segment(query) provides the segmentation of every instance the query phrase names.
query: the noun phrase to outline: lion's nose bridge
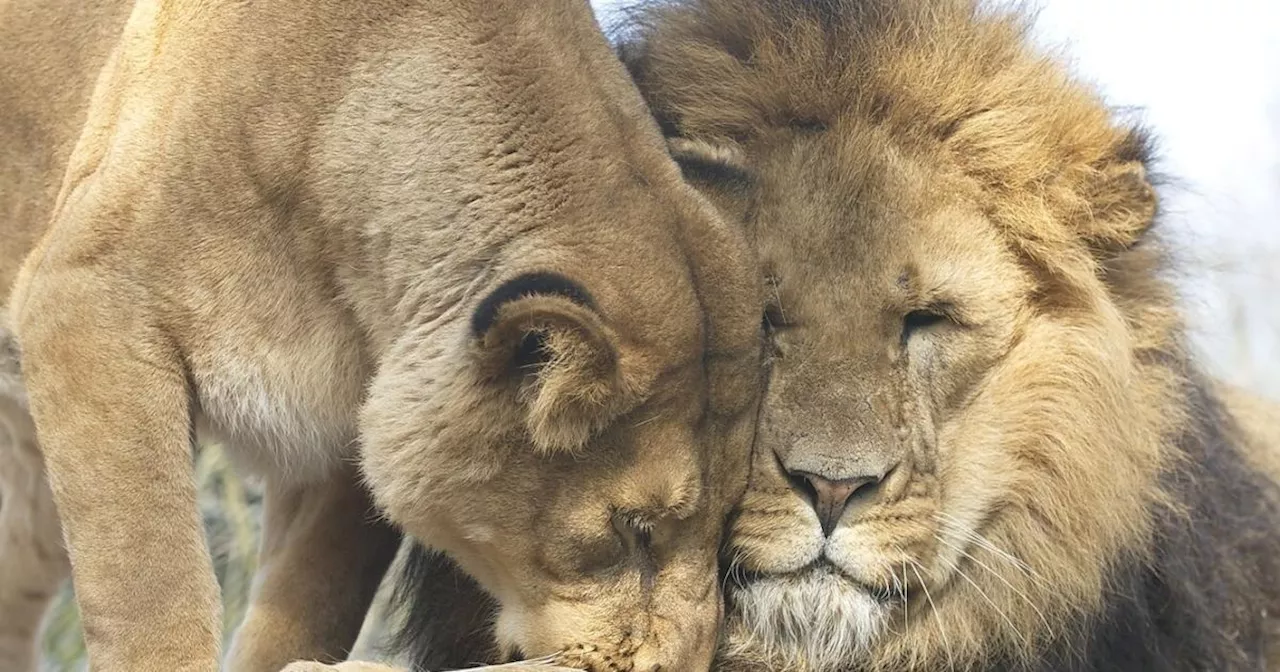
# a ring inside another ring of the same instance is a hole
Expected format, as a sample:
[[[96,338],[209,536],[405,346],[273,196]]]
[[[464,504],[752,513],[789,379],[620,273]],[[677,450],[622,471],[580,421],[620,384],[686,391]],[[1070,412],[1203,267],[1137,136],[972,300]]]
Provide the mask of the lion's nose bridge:
[[[806,390],[807,408],[803,431],[797,433],[780,456],[784,469],[803,472],[834,482],[862,479],[879,480],[895,467],[905,453],[899,430],[900,420],[893,386],[888,384],[889,375],[876,373],[872,366],[869,375],[853,375],[835,376]],[[862,367],[851,367],[856,371],[866,370]]]
[[[831,534],[848,507],[854,502],[873,502],[880,494],[879,484],[898,466],[906,452],[898,429],[896,408],[891,389],[875,383],[887,381],[886,377],[873,375],[864,378],[855,376],[835,377],[829,382],[809,390],[815,405],[811,407],[804,431],[795,434],[785,447],[779,445],[778,460],[793,486],[806,495],[818,516],[824,534]]]

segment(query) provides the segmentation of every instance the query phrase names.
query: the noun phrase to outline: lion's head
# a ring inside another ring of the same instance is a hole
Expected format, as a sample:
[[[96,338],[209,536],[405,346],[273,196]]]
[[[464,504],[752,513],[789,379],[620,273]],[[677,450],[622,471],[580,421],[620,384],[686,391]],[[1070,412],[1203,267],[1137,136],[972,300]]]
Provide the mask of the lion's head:
[[[969,0],[673,0],[644,6],[622,51],[689,178],[733,218],[744,223],[760,254],[766,285],[764,320],[773,346],[750,487],[739,509],[729,544],[729,667],[809,670],[970,668],[981,661],[1020,668],[1079,632],[1116,591],[1118,570],[1150,561],[1179,448],[1189,387],[1172,292],[1158,275],[1164,256],[1151,226],[1157,209],[1143,133],[1117,121],[1093,92],[1070,79],[1062,65],[1030,49],[1025,18]]]

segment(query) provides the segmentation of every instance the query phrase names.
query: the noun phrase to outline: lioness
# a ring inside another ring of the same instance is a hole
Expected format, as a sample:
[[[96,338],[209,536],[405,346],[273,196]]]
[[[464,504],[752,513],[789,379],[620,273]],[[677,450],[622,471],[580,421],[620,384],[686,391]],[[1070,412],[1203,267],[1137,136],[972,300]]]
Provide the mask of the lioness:
[[[623,53],[690,179],[749,232],[768,278],[764,314],[773,350],[749,490],[737,511],[726,555],[729,612],[719,670],[1255,670],[1280,667],[1280,413],[1258,400],[1216,388],[1187,349],[1149,170],[1153,154],[1142,131],[1117,119],[1090,89],[1071,79],[1062,64],[1030,47],[1026,16],[969,0],[659,0],[637,15]],[[446,662],[459,624],[432,619],[432,605],[418,598],[406,634],[420,661]],[[443,579],[418,572],[419,596]]]
[[[267,670],[296,658],[343,657],[399,536],[371,511],[355,466],[389,520],[454,557],[500,602],[499,635],[506,647],[595,669],[697,670],[711,659],[719,615],[715,551],[724,516],[743,488],[761,369],[755,264],[744,239],[683,182],[643,104],[581,0],[284,0],[266,3],[14,1],[0,5],[0,270],[34,426],[61,519],[94,670],[214,670],[219,662],[218,595],[195,504],[191,463],[192,434],[215,436],[266,483],[266,530],[253,605],[229,657],[234,670]],[[56,536],[24,405],[9,384],[3,404],[4,513],[0,552],[0,668],[28,668],[34,621],[57,580]]]

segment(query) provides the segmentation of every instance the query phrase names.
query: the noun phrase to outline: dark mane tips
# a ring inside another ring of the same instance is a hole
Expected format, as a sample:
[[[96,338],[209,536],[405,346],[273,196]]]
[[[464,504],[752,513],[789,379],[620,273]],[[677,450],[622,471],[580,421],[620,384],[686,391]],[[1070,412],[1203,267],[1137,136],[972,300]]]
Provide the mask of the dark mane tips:
[[[496,602],[442,553],[427,548],[416,542],[412,542],[396,581],[392,602],[394,609],[403,616],[389,643],[389,650],[406,655],[412,670],[434,670],[457,669],[496,661],[497,655],[493,626],[497,611]]]

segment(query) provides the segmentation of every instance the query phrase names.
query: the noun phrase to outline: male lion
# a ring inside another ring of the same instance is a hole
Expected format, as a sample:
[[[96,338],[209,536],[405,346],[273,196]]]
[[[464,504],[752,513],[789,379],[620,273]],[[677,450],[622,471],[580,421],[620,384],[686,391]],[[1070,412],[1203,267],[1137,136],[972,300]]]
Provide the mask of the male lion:
[[[1118,121],[1095,94],[1029,45],[1026,17],[966,0],[672,0],[652,3],[636,14],[624,55],[688,176],[754,239],[768,284],[764,318],[772,339],[772,359],[749,490],[738,510],[726,553],[729,610],[721,670],[1255,670],[1280,666],[1280,444],[1275,407],[1215,389],[1187,349],[1148,167],[1153,157],[1143,133]],[[404,633],[423,661],[441,655],[442,629],[424,605]]]
[[[399,535],[373,515],[352,463],[358,458],[374,503],[408,532],[445,551],[499,600],[502,643],[529,655],[555,654],[589,669],[696,670],[710,663],[719,616],[715,553],[724,516],[743,488],[761,369],[755,262],[744,240],[683,182],[644,106],[581,0],[288,0],[248,3],[17,0],[0,5],[0,293],[11,293],[3,353],[21,351],[26,395],[17,386],[16,355],[5,358],[0,399],[4,510],[0,532],[0,668],[28,668],[35,622],[65,566],[39,463],[42,455],[61,519],[94,670],[214,670],[219,659],[217,590],[195,505],[190,454],[194,432],[219,437],[243,465],[265,478],[267,502],[261,576],[229,664],[235,670],[269,670],[298,657],[335,660],[345,655]]]

